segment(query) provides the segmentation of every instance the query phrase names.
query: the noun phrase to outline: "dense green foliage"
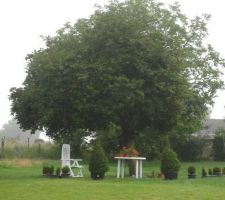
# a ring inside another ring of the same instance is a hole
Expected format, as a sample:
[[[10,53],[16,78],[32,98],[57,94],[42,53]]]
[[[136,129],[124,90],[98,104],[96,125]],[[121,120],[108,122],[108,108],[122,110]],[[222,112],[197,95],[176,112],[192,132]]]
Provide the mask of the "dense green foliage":
[[[89,170],[93,179],[103,179],[105,174],[109,169],[108,161],[103,149],[98,141],[96,141],[93,147],[93,149],[91,153],[90,161],[89,162]]]
[[[224,136],[225,138],[225,131],[224,129],[220,129],[216,131],[216,135],[213,140],[213,146],[214,160],[220,161],[225,160],[225,144],[224,146],[225,141]]]
[[[79,129],[79,130],[69,132],[64,135],[59,135],[55,138],[54,142],[60,146],[62,146],[62,144],[70,144],[71,150],[71,156],[76,157],[81,157],[85,149],[85,145],[87,145],[87,143],[84,138],[90,134],[86,131],[82,130]]]
[[[206,177],[207,175],[206,169],[204,168],[202,168],[202,177]]]
[[[223,160],[225,159],[225,152],[224,141],[224,137],[222,136],[215,136],[215,138],[213,140],[213,145],[214,155],[214,159],[218,161]]]
[[[179,158],[184,161],[195,161],[203,159],[203,155],[205,148],[209,142],[210,143],[212,142],[202,138],[190,136],[186,137],[177,135],[178,136],[172,137],[171,144],[171,145],[178,155]],[[209,159],[210,159],[210,157],[206,158]]]
[[[43,130],[53,138],[67,137],[79,130],[87,130],[91,131],[106,130],[114,123],[122,131],[118,137],[120,146],[134,141],[145,128],[149,128],[158,134],[168,134],[172,132],[181,133],[191,133],[200,125],[208,110],[208,106],[212,105],[217,89],[221,88],[222,83],[219,79],[220,73],[219,67],[223,65],[223,61],[210,45],[204,45],[204,38],[208,35],[206,26],[209,16],[197,17],[191,20],[181,13],[179,5],[175,4],[167,8],[151,0],[129,0],[121,3],[116,0],[112,0],[106,7],[96,9],[95,13],[87,19],[80,19],[74,25],[66,24],[62,29],[58,30],[56,36],[44,38],[46,47],[33,52],[27,56],[27,76],[21,88],[11,88],[12,112],[24,130]]]
[[[62,174],[68,175],[70,171],[69,167],[68,166],[64,166],[63,168],[62,166],[61,172],[62,170]]]
[[[172,149],[167,149],[165,150],[164,150],[161,156],[162,156],[161,161],[161,170],[163,173],[178,172],[180,168],[180,163],[177,157],[176,151],[175,153]]]
[[[55,175],[59,177],[61,172],[61,168],[59,167],[57,167],[55,173]]]
[[[196,168],[193,166],[189,166],[187,172],[188,170],[188,174],[195,174],[196,172]]]
[[[222,171],[223,170],[219,167],[214,167],[213,170],[213,175],[217,175],[221,173]]]
[[[43,167],[42,171],[43,175],[47,175],[49,172],[49,166],[43,166]]]

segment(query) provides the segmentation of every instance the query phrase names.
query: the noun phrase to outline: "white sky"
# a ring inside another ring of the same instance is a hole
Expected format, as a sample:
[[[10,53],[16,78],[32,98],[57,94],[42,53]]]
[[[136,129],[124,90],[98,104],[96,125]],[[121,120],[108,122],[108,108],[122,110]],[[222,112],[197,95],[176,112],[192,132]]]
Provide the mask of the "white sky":
[[[42,35],[53,35],[57,29],[61,28],[66,22],[70,22],[74,23],[77,19],[87,17],[93,13],[95,3],[103,5],[109,1],[105,0],[0,0],[0,24],[1,28],[0,33],[0,127],[10,119],[10,103],[8,99],[10,87],[20,87],[26,75],[25,72],[26,65],[25,58],[26,55],[36,49],[40,48],[43,44],[39,36]],[[182,6],[182,10],[190,17],[207,13],[211,14],[212,18],[209,24],[209,41],[220,54],[225,58],[225,31],[224,24],[225,14],[224,10],[225,6],[225,1],[221,0],[177,0]],[[225,114],[224,104],[225,92],[220,91],[218,94],[219,97],[215,99],[215,105],[213,109],[211,117],[214,118],[223,118]],[[175,2],[172,0],[161,0],[161,2],[168,3]]]

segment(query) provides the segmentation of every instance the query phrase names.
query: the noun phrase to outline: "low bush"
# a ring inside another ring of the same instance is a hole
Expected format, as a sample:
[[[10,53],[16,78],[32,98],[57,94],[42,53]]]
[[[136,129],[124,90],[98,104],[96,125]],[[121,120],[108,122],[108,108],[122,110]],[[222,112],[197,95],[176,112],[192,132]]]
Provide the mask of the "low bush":
[[[175,153],[172,149],[167,149],[162,153],[161,162],[161,170],[163,173],[174,172],[178,172],[180,168],[180,163],[177,157],[176,151]]]
[[[205,168],[202,168],[202,177],[206,177],[207,176],[207,172],[206,172]]]
[[[49,173],[49,166],[43,166],[43,167],[42,171],[43,175],[48,175]]]
[[[180,168],[180,163],[177,157],[177,154],[173,150],[168,148],[169,149],[164,150],[163,154],[162,152],[161,165],[161,170],[164,175],[165,175],[165,179],[177,179],[177,175]]]
[[[189,168],[188,166],[188,174],[195,174],[196,172],[196,168],[194,166],[190,166]]]
[[[54,174],[54,166],[53,165],[47,166],[49,165],[44,165],[43,168],[42,173],[43,171],[43,175],[46,175],[50,176]]]
[[[66,175],[69,174],[70,170],[68,166],[64,166],[63,168],[62,166],[61,172],[62,170],[62,174]]]
[[[213,170],[213,175],[221,175],[222,173],[222,171],[220,167],[214,167]]]
[[[209,176],[213,175],[212,169],[209,169],[208,171],[208,175],[211,175]]]
[[[61,172],[61,168],[59,167],[57,167],[56,170],[55,175],[59,177]]]
[[[54,166],[52,164],[49,168],[49,175],[53,175],[54,173]]]

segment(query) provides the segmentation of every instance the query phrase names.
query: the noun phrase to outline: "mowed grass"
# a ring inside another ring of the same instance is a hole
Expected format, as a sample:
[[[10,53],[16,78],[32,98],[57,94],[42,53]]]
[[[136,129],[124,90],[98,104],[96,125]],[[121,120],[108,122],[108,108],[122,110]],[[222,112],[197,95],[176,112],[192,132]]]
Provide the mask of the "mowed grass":
[[[201,171],[202,167],[208,168],[212,168],[216,166],[225,167],[225,162],[208,162],[182,163],[182,167],[179,174],[179,179],[174,181],[166,181],[159,178],[150,178],[152,171],[159,172],[159,162],[143,162],[143,169],[144,175],[143,179],[139,180],[127,177],[124,180],[116,179],[116,163],[111,163],[110,170],[106,175],[106,179],[99,181],[95,181],[90,178],[87,165],[85,165],[84,173],[85,177],[83,178],[49,178],[41,176],[42,170],[42,161],[33,161],[31,162],[24,160],[6,164],[0,160],[0,200],[60,200],[64,199],[71,200],[109,200],[113,199],[118,200],[128,199],[159,200],[202,200],[221,200],[225,199],[225,177],[221,177],[201,178]],[[195,166],[197,169],[198,178],[193,180],[187,179],[187,168],[191,165]],[[56,161],[51,161],[55,166],[60,164]]]

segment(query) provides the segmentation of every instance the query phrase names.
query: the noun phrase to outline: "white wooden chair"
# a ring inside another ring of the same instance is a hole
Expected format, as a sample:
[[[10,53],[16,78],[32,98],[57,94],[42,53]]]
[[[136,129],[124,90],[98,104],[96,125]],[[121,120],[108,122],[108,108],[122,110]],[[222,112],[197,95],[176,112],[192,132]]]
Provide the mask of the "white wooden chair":
[[[62,145],[61,160],[61,167],[68,166],[70,170],[70,176],[73,177],[83,177],[83,171],[82,173],[83,166],[78,163],[83,160],[81,159],[71,159],[70,156],[70,145],[68,144],[64,144]],[[72,168],[76,168],[77,173],[73,173],[75,172],[73,171]]]

